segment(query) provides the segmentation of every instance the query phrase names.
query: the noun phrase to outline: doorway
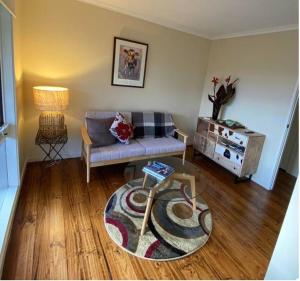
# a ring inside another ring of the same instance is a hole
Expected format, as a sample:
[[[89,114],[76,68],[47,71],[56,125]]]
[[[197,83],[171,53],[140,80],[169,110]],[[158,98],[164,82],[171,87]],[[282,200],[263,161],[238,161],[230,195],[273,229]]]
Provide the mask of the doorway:
[[[295,88],[295,93],[293,99],[291,103],[289,115],[287,121],[287,125],[280,152],[276,166],[274,174],[273,179],[272,189],[276,187],[276,183],[284,181],[290,188],[294,187],[296,180],[298,176],[299,164],[299,159],[298,155],[299,149],[299,86],[298,82]]]
[[[290,129],[285,146],[280,164],[280,169],[284,172],[296,178],[298,177],[299,166],[298,152],[299,154],[299,144],[298,140],[299,132],[299,100],[297,100],[297,102],[294,115],[291,122]]]

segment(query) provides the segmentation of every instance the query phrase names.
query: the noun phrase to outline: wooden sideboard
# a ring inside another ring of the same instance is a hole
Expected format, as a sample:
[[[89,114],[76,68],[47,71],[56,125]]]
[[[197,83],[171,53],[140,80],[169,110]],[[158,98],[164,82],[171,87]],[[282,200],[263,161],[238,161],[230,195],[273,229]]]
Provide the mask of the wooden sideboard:
[[[194,137],[194,150],[198,151],[222,166],[237,176],[236,180],[244,178],[251,178],[256,171],[258,166],[262,150],[265,139],[264,135],[245,128],[246,129],[232,129],[220,124],[209,118],[203,118],[199,117],[198,119],[197,130]]]

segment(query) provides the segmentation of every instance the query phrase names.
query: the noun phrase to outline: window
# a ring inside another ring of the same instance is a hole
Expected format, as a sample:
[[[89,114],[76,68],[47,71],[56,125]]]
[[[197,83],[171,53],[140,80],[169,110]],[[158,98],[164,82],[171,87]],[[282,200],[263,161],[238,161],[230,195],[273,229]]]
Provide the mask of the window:
[[[8,129],[9,137],[5,138],[0,133],[0,263],[2,263],[6,248],[6,241],[8,241],[9,227],[13,212],[13,208],[17,201],[17,196],[20,186],[19,160],[18,151],[18,142],[16,129],[17,123],[15,100],[15,89],[13,57],[12,15],[3,7],[2,2],[4,2],[0,0],[0,125],[2,130],[4,121],[12,126]],[[0,264],[1,269],[2,264]]]
[[[3,101],[2,88],[2,84],[1,69],[0,70],[0,127],[4,124],[4,120],[3,105]]]

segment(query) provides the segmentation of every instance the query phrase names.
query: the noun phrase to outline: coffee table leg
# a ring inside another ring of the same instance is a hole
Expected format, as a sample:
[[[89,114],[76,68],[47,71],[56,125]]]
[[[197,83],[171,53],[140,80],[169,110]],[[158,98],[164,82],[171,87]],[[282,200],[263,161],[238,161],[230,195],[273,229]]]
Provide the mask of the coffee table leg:
[[[192,198],[193,210],[196,211],[196,190],[195,181],[195,177],[193,176],[191,176],[190,181],[192,196]]]
[[[144,179],[143,182],[142,188],[145,188],[145,186],[148,176],[149,175],[145,173]]]
[[[196,208],[196,189],[195,180],[195,176],[190,175],[188,174],[174,173],[171,177],[173,178],[171,179],[186,180],[190,182],[190,184],[192,195],[192,201],[193,209],[195,212]]]
[[[148,199],[145,213],[143,222],[140,235],[144,235],[146,226],[148,221],[149,216],[152,205],[152,204],[156,190],[154,187],[150,192],[149,195]]]

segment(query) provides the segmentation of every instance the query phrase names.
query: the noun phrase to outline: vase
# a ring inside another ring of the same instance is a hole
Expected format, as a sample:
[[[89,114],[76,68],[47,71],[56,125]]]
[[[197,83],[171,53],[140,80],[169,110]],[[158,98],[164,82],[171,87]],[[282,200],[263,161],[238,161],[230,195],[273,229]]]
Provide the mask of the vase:
[[[216,103],[213,103],[213,108],[212,119],[214,120],[218,120],[219,113],[221,108],[221,105]]]

